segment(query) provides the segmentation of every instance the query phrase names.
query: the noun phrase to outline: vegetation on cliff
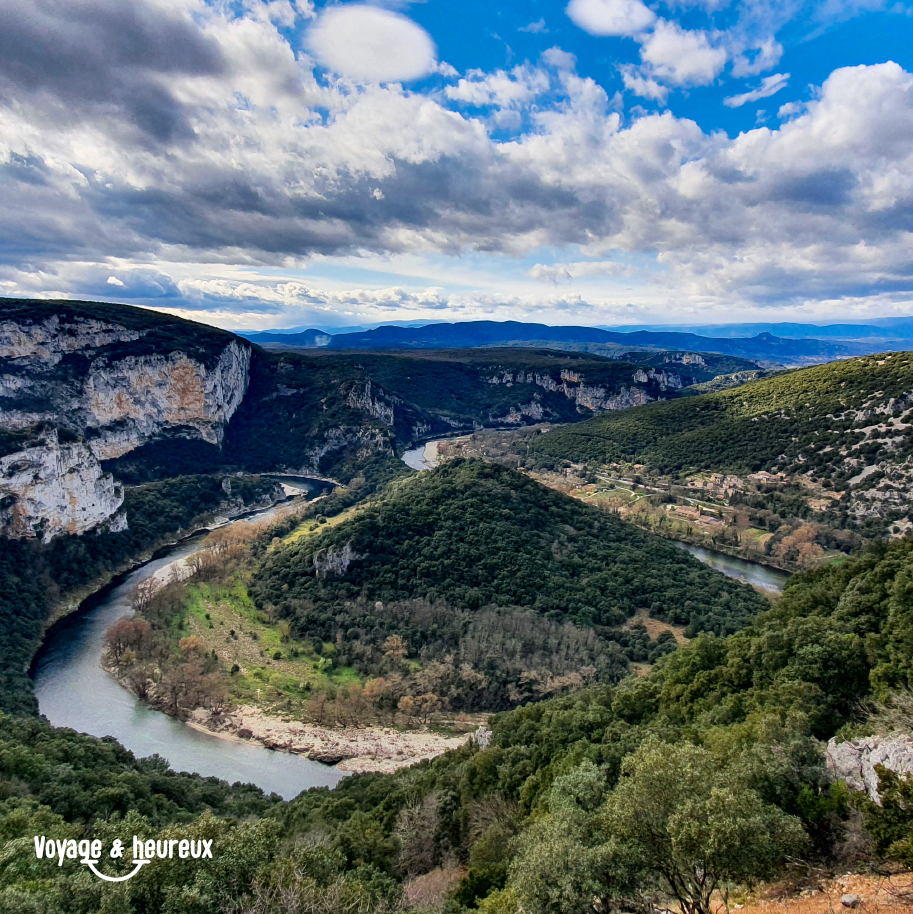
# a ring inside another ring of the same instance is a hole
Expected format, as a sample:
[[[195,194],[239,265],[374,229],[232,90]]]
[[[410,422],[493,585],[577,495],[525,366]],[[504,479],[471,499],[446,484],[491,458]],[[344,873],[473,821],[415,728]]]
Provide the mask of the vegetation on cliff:
[[[820,482],[828,481],[839,490],[845,489],[856,462],[864,466],[882,458],[901,463],[913,450],[904,418],[913,405],[913,353],[896,353],[883,356],[868,356],[785,373],[738,388],[698,397],[654,404],[642,409],[611,414],[560,429],[536,441],[532,451],[559,460],[608,462],[633,459],[666,472],[692,469],[807,473]]]

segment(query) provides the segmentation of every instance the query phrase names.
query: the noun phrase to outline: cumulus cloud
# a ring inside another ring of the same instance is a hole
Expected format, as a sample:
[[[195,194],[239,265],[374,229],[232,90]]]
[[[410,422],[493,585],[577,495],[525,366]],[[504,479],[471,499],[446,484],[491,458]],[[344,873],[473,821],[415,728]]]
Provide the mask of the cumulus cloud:
[[[728,107],[735,108],[771,96],[787,86],[790,74],[786,73],[777,73],[764,78],[759,86],[752,90],[724,99],[724,104]]]
[[[706,85],[712,83],[725,66],[728,56],[725,49],[712,43],[707,33],[703,31],[682,29],[677,23],[660,20],[653,31],[646,39],[641,48],[641,58],[652,74],[677,85]]]
[[[650,99],[664,104],[669,94],[669,87],[662,85],[652,78],[643,75],[640,69],[632,65],[625,65],[620,68],[625,88],[640,97]]]
[[[639,0],[571,0],[566,9],[567,14],[576,25],[591,35],[602,36],[631,36],[643,31],[651,26],[656,19],[655,14]]]
[[[359,81],[398,82],[419,79],[434,71],[436,63],[436,48],[429,34],[414,22],[401,14],[367,5],[352,4],[328,8],[309,31],[307,39],[308,47],[326,68],[346,77]]]

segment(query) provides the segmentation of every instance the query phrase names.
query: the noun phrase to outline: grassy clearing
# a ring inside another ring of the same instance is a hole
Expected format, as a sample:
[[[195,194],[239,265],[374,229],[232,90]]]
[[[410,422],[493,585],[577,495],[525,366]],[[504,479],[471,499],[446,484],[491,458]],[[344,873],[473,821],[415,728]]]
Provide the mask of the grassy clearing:
[[[293,639],[285,622],[273,623],[254,606],[243,583],[236,578],[229,586],[216,586],[204,583],[189,585],[184,622],[185,634],[194,635],[203,641],[207,651],[215,651],[222,669],[228,671],[229,692],[232,698],[241,703],[284,703],[285,709],[294,710],[320,691],[331,695],[340,689],[363,679],[350,667],[337,668],[333,661],[334,645]]]
[[[306,537],[320,533],[337,526],[353,516],[358,511],[360,506],[354,506],[330,518],[321,517],[320,521],[310,517],[300,525],[282,540],[282,545],[287,545]]]

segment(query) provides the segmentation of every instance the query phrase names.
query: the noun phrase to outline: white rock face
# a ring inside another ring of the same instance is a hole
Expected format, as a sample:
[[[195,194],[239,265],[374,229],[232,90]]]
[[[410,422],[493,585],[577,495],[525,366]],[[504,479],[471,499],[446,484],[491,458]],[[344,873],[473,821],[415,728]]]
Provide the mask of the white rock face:
[[[99,459],[116,458],[147,442],[171,435],[200,438],[214,444],[221,444],[225,427],[246,394],[249,378],[251,348],[234,339],[228,343],[214,364],[207,365],[178,350],[169,354],[143,352],[142,333],[99,320],[81,319],[64,324],[56,315],[40,323],[0,322],[0,396],[8,401],[0,413],[0,428],[24,429],[44,421],[66,428],[89,442],[93,453]],[[110,344],[138,342],[136,354],[109,351]],[[60,364],[66,356],[83,358],[66,369]]]
[[[340,549],[333,547],[319,551],[314,555],[313,560],[317,576],[321,578],[344,575],[350,564],[361,557],[353,551],[351,541]]]
[[[46,542],[61,533],[74,534],[83,533],[109,521],[111,531],[127,528],[123,514],[115,516],[124,499],[123,489],[110,474],[103,473],[101,466],[89,448],[83,442],[60,444],[57,431],[50,431],[36,444],[0,459],[0,534],[11,537],[40,537]]]
[[[0,429],[19,430],[45,423],[72,433],[86,443],[61,444],[56,432],[49,433],[37,444],[4,458],[0,464],[0,533],[10,536],[40,536],[47,540],[60,533],[81,533],[104,524],[111,530],[125,529],[126,517],[116,514],[123,501],[123,492],[99,466],[101,460],[119,457],[146,443],[168,437],[197,438],[220,446],[228,423],[245,396],[249,381],[251,350],[244,342],[230,338],[205,359],[177,350],[169,352],[144,329],[133,330],[110,321],[82,317],[68,318],[53,315],[43,320],[0,320]]]
[[[179,351],[168,356],[142,356],[123,359],[111,365],[95,364],[84,384],[86,408],[100,436],[92,440],[92,451],[102,460],[121,456],[141,444],[159,437],[163,431],[171,429],[193,429],[195,436],[213,444],[221,444],[225,427],[246,393],[249,377],[250,349],[232,341],[223,352],[214,368],[210,369]]]
[[[828,769],[834,778],[844,780],[851,789],[866,792],[875,802],[879,802],[878,777],[875,767],[880,765],[901,775],[913,773],[913,737],[901,734],[893,734],[886,736],[875,736],[839,743],[831,739],[827,747],[826,756]]]
[[[587,386],[584,376],[572,370],[564,369],[560,371],[561,384],[545,373],[507,370],[502,368],[499,373],[485,378],[486,383],[496,385],[533,384],[551,392],[559,392],[574,402],[581,409],[586,409],[597,413],[629,408],[650,402],[654,399],[642,389],[623,387],[619,393],[612,395],[602,386]],[[521,407],[519,412],[512,408],[511,415],[516,414],[515,418],[500,419],[495,421],[519,422],[521,415],[529,415],[537,419],[542,418],[541,407],[539,415],[527,412],[528,407]],[[656,373],[651,370],[650,374],[638,369],[633,378],[634,382],[647,383]],[[661,373],[657,377],[662,385],[672,377]],[[667,386],[676,386],[670,382]]]
[[[66,353],[105,346],[115,342],[135,341],[141,337],[142,333],[117,325],[91,319],[83,319],[67,322],[55,315],[42,323],[22,324],[12,321],[0,321],[0,359],[22,359],[37,358],[56,365]]]

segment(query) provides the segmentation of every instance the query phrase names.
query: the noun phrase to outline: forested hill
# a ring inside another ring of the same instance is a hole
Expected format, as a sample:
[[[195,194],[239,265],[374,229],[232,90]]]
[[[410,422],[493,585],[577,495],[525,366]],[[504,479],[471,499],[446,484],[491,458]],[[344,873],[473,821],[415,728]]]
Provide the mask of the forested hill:
[[[497,914],[552,914],[598,910],[638,910],[656,903],[657,894],[674,894],[685,909],[710,912],[710,904],[692,906],[700,887],[719,879],[746,882],[781,872],[788,854],[806,866],[839,867],[840,874],[889,850],[909,866],[913,859],[913,814],[896,785],[884,807],[857,801],[865,816],[851,820],[846,786],[829,778],[819,742],[858,722],[863,701],[913,686],[909,580],[912,553],[910,540],[872,550],[854,561],[793,578],[776,608],[760,616],[751,627],[725,640],[706,635],[662,661],[648,676],[528,706],[496,717],[489,747],[447,754],[429,766],[402,771],[391,777],[346,779],[329,795],[307,794],[290,803],[287,826],[291,832],[331,834],[330,843],[356,865],[397,866],[416,880],[454,855],[468,864],[455,895],[464,907]],[[727,849],[724,856],[706,853],[713,846]]]
[[[672,545],[505,468],[476,461],[455,460],[431,472],[393,483],[379,500],[338,525],[274,551],[254,579],[251,592],[261,606],[269,604],[294,621],[303,636],[336,637],[342,616],[360,606],[365,631],[388,624],[390,603],[421,600],[466,611],[486,606],[528,608],[551,618],[600,627],[620,626],[639,612],[662,620],[725,633],[742,628],[767,602],[754,591],[711,570]],[[358,629],[343,636],[361,638]]]

